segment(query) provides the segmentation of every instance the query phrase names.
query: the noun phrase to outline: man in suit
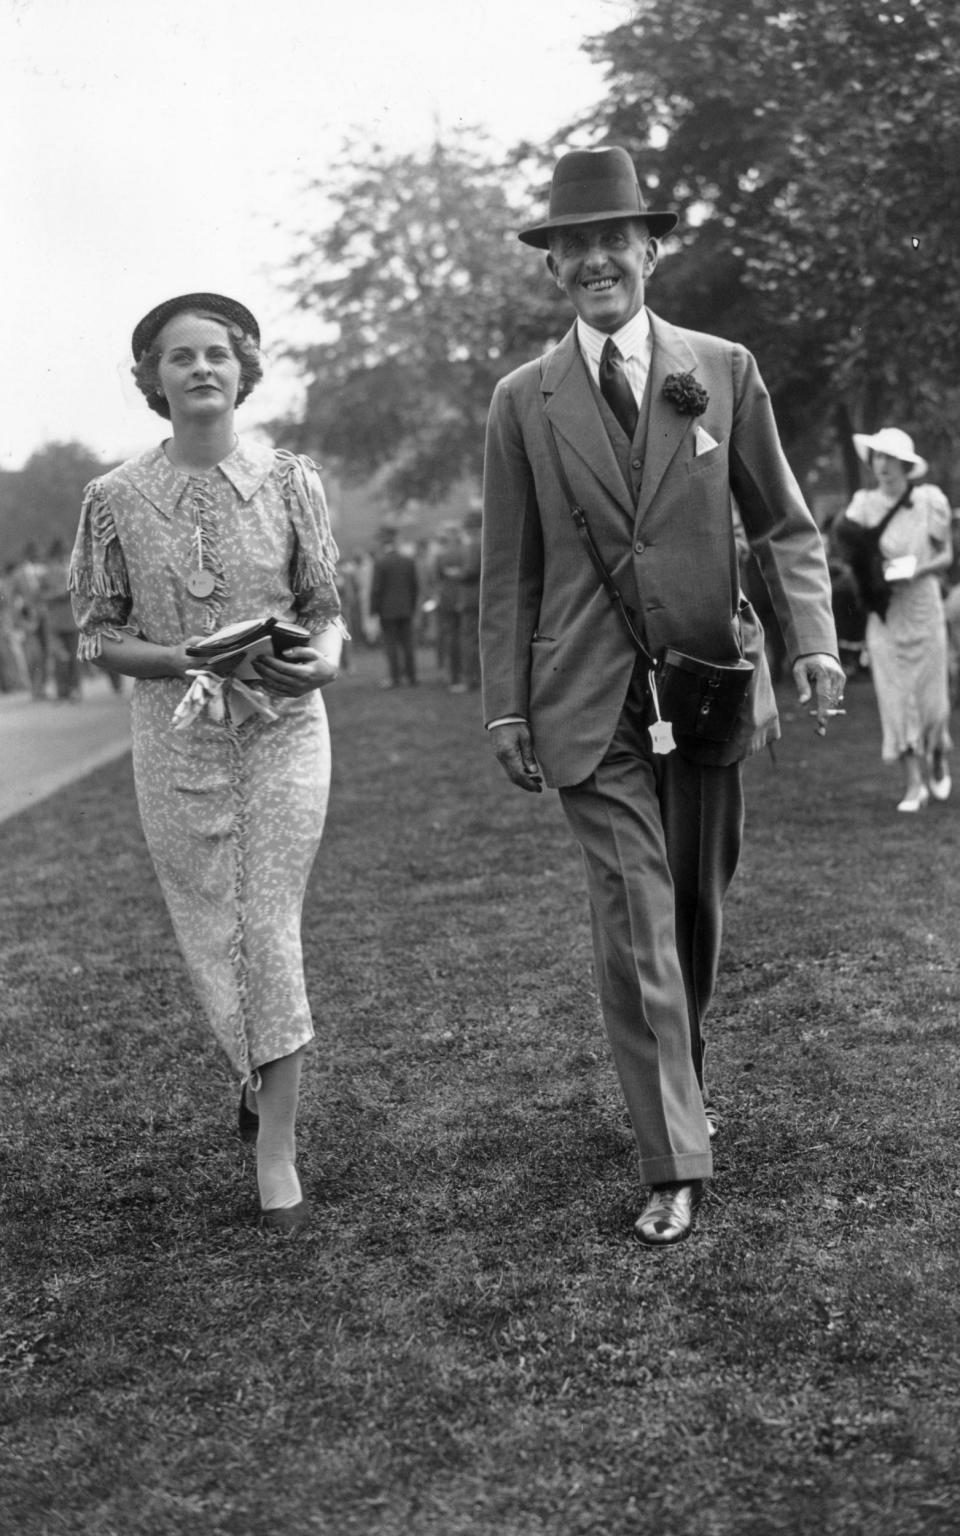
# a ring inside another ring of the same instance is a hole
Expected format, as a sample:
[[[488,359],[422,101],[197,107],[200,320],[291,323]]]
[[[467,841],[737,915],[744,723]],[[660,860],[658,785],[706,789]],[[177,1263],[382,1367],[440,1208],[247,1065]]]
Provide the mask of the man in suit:
[[[398,549],[396,530],[391,527],[382,529],[380,537],[380,552],[374,563],[370,600],[370,609],[380,622],[389,675],[383,687],[399,687],[403,681],[412,686],[417,682],[415,653],[414,622],[419,593],[419,582],[415,560]]]
[[[481,563],[481,538],[482,514],[478,506],[469,510],[464,517],[461,569],[459,579],[458,605],[464,685],[467,690],[474,691],[479,689],[481,681],[479,645],[479,598]]]
[[[554,786],[585,861],[601,1011],[633,1126],[648,1198],[635,1226],[642,1243],[662,1247],[688,1237],[711,1165],[711,1136],[719,1123],[704,1090],[702,1029],[718,968],[722,901],[738,862],[743,814],[739,761],[780,734],[757,618],[740,592],[731,499],[767,583],[788,649],[801,705],[815,697],[819,733],[843,691],[821,538],[783,454],[767,394],[753,357],[739,345],[669,325],[645,308],[645,288],[675,214],[647,210],[627,151],[613,148],[565,154],[555,167],[548,219],[519,233],[524,243],[546,251],[548,271],[576,309],[576,323],[557,347],[499,382],[488,420],[484,488],[481,636],[485,717],[497,758],[513,783],[528,791]],[[593,544],[622,598],[645,652],[656,659],[669,646],[711,663],[754,662],[753,686],[727,740],[672,735],[660,714],[650,667],[600,578],[571,513],[571,498],[585,514]]]

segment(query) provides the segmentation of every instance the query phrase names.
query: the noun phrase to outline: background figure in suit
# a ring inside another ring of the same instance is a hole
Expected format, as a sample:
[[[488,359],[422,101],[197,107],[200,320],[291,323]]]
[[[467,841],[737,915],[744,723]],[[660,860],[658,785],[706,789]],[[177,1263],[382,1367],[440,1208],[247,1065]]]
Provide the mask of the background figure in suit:
[[[461,567],[458,583],[458,606],[464,689],[471,691],[479,690],[481,683],[479,643],[479,608],[480,596],[482,511],[472,509],[464,515]]]
[[[413,626],[419,592],[419,580],[414,559],[398,550],[396,529],[386,528],[380,534],[381,550],[374,563],[370,600],[370,611],[380,622],[389,673],[383,686],[398,687],[404,681],[411,685],[417,683]]]
[[[50,657],[57,700],[80,700],[82,692],[80,666],[77,651],[78,629],[74,618],[68,584],[70,553],[63,540],[57,538],[51,543],[42,586],[47,623],[48,651]]]
[[[460,530],[456,523],[447,523],[439,530],[438,539],[439,548],[434,560],[433,575],[436,591],[437,611],[436,651],[438,668],[446,674],[449,686],[460,692],[462,667],[460,635],[459,600],[459,580],[462,557]]]
[[[766,389],[751,355],[739,345],[667,324],[645,308],[645,286],[676,215],[646,209],[628,152],[614,148],[565,154],[555,167],[548,220],[519,234],[524,243],[548,251],[547,268],[576,311],[578,321],[554,350],[502,379],[493,396],[488,425],[484,486],[481,622],[485,717],[497,758],[513,782],[528,791],[557,786],[566,817],[582,848],[590,900],[597,982],[604,1021],[636,1136],[642,1181],[651,1189],[635,1228],[643,1243],[661,1246],[688,1237],[712,1159],[703,1078],[702,1026],[718,972],[722,901],[739,859],[743,812],[739,761],[780,734],[761,628],[739,588],[731,496],[770,592],[787,646],[801,705],[816,691],[818,732],[842,692],[826,564],[819,534],[781,449]],[[656,717],[649,674],[601,583],[576,529],[554,453],[651,655],[671,646],[713,662],[753,661],[756,670],[750,694],[728,741],[679,737],[677,750],[661,750],[649,729]]]

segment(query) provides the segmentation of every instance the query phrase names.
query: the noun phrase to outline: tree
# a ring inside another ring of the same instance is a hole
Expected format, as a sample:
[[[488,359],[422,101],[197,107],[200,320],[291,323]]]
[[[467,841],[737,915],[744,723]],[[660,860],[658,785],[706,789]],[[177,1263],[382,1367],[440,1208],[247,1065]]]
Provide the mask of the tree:
[[[29,457],[20,471],[7,473],[4,477],[2,501],[0,505],[0,540],[6,561],[16,558],[28,544],[34,545],[40,554],[45,554],[54,538],[71,547],[76,531],[83,491],[90,480],[106,472],[109,467],[84,445],[74,441],[46,443]]]
[[[329,339],[288,351],[307,375],[306,405],[301,420],[287,423],[281,437],[292,446],[334,457],[345,478],[367,477],[389,466],[384,485],[395,501],[434,501],[461,476],[480,476],[486,410],[496,381],[566,327],[557,298],[541,267],[515,240],[515,228],[525,221],[519,179],[487,152],[480,134],[462,132],[422,154],[391,155],[380,145],[350,150],[330,181],[312,182],[309,193],[333,208],[334,216],[318,234],[306,235],[292,265],[291,284],[299,306],[326,325]]]
[[[818,0],[637,0],[634,17],[587,45],[607,70],[610,90],[602,114],[603,138],[630,146],[652,201],[678,204],[686,215],[681,254],[663,267],[663,287],[684,319],[741,339],[759,354],[787,443],[813,453],[827,423],[833,424],[848,455],[850,427],[896,422],[918,433],[945,458],[949,448],[943,401],[960,376],[960,269],[955,259],[960,225],[960,12],[950,0]]]

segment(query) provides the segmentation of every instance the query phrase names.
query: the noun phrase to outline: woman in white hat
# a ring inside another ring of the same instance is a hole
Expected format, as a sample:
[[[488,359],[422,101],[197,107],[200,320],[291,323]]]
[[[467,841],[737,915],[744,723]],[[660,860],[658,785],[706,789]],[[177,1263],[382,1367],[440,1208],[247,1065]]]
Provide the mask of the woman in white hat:
[[[952,563],[951,508],[939,487],[919,483],[928,471],[927,462],[916,453],[909,434],[889,426],[873,434],[852,435],[858,458],[871,466],[877,485],[857,491],[846,513],[847,522],[866,530],[881,528],[879,546],[886,586],[878,598],[864,593],[869,612],[865,640],[881,718],[883,760],[904,763],[905,785],[898,811],[917,813],[931,798],[946,801],[951,791],[947,642],[940,576]]]

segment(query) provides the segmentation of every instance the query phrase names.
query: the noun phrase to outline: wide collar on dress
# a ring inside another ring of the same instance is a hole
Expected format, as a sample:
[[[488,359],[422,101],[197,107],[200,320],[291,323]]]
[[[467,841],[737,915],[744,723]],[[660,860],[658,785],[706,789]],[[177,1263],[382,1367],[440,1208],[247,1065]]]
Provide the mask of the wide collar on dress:
[[[170,465],[162,444],[123,465],[122,474],[149,503],[166,518],[173,516],[192,477],[189,473]],[[271,473],[275,464],[274,449],[246,438],[239,438],[235,449],[215,467],[229,482],[243,503],[249,501]]]

